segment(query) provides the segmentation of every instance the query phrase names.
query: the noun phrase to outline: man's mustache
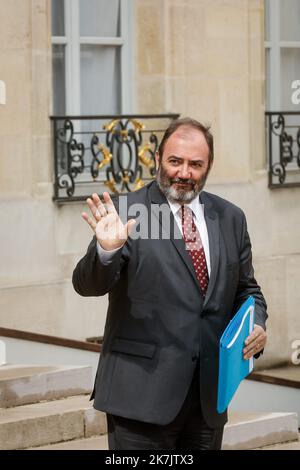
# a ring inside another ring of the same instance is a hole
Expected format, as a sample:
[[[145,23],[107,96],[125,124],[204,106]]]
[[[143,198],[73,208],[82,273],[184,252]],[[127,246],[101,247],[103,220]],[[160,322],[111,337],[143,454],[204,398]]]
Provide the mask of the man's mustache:
[[[178,183],[185,184],[189,184],[193,186],[194,188],[194,184],[195,184],[193,180],[189,179],[185,179],[177,178],[178,179],[173,179],[170,181],[172,185],[173,184]]]

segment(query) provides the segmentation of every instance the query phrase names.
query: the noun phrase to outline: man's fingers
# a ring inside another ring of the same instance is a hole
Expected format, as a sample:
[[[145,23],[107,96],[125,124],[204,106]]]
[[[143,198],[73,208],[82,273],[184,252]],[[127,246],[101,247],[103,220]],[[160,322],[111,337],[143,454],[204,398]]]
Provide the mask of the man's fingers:
[[[259,337],[259,333],[257,332],[252,332],[247,338],[245,341],[246,346],[247,345],[249,344],[249,345],[253,342]]]
[[[247,337],[245,341],[245,345],[250,345],[253,341],[257,341],[259,338],[261,341],[264,340],[266,338],[266,334],[264,330],[261,326],[257,325],[254,325],[254,329],[252,333]]]
[[[247,359],[261,351],[265,346],[267,341],[267,336],[262,327],[256,326],[254,332],[246,339],[245,344],[246,347],[243,350],[244,358]]]
[[[246,350],[244,348],[243,353],[244,355],[244,359],[248,359],[259,352],[263,349],[263,346],[259,343],[258,343],[252,347],[251,348]]]
[[[89,208],[93,216],[97,222],[100,220],[100,214],[97,209],[97,208],[94,203],[92,199],[88,198],[86,201]]]
[[[97,223],[90,217],[89,216],[87,213],[84,212],[81,214],[83,219],[89,224],[93,231],[97,230],[96,229]]]
[[[95,193],[92,195],[93,201],[99,214],[99,216],[103,217],[107,215],[107,212],[97,193]]]
[[[128,237],[132,231],[133,228],[136,222],[134,219],[130,219],[132,220],[129,220],[125,226],[125,227],[127,231]]]
[[[108,192],[104,192],[103,195],[104,200],[106,205],[106,209],[108,213],[117,213],[116,209],[112,201]]]
[[[266,341],[266,338],[264,336],[258,335],[255,338],[250,341],[245,340],[245,349],[248,350],[254,347],[258,344],[264,345]]]

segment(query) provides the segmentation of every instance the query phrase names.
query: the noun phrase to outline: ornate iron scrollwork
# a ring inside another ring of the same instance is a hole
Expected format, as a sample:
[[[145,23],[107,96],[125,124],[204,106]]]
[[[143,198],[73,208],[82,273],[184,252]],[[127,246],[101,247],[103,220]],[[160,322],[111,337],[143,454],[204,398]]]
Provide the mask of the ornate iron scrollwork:
[[[296,138],[298,148],[297,157],[297,164],[300,169],[300,127],[299,127]]]
[[[281,136],[284,130],[285,126],[285,120],[282,114],[279,114],[276,121],[272,122],[271,123],[271,129],[272,133],[278,136]]]
[[[93,157],[91,165],[91,174],[94,179],[95,180],[99,175],[99,170],[100,170],[107,165],[108,165],[113,157],[109,149],[99,142],[99,138],[96,134],[92,136],[91,143],[91,150]],[[103,158],[101,161],[99,158],[100,154],[101,156],[102,154]]]
[[[142,165],[146,166],[150,171],[151,176],[154,176],[153,169],[155,166],[155,153],[158,147],[157,137],[153,134],[150,135],[149,141],[146,145],[142,146],[142,132],[146,127],[136,119],[129,119],[125,120],[119,119],[114,119],[102,127],[106,132],[106,147],[99,143],[98,135],[94,135],[91,142],[91,146],[93,157],[91,172],[93,177],[98,177],[100,169],[106,168],[106,185],[113,193],[119,193],[137,190],[143,186],[143,169]],[[101,161],[99,158],[101,153],[103,157]]]
[[[58,175],[58,187],[66,190],[67,195],[70,197],[74,195],[75,185],[74,180],[78,174],[84,172],[84,155],[85,149],[84,144],[77,141],[74,137],[74,129],[72,121],[67,118],[64,122],[63,128],[57,129],[57,139],[60,144],[60,157],[59,162],[61,169],[65,171]]]
[[[281,158],[283,165],[286,165],[293,160],[293,137],[285,132],[284,131],[280,137],[280,150]]]
[[[177,119],[179,115],[129,116],[116,116],[106,117],[102,116],[70,117],[58,117],[52,118],[54,127],[55,182],[55,200],[62,201],[87,198],[88,185],[97,184],[99,192],[106,186],[111,193],[120,193],[134,191],[143,187],[146,181],[150,181],[155,176],[155,155],[158,148],[158,139],[157,132],[162,133],[166,127],[166,124],[160,130],[152,131],[139,119],[151,120],[168,120]],[[96,123],[99,130],[88,131],[88,126]],[[85,125],[80,123],[85,119]]]
[[[270,162],[269,173],[269,187],[295,186],[300,185],[300,177],[298,183],[296,179],[295,171],[297,167],[300,168],[300,123],[295,125],[296,116],[300,117],[300,113],[288,112],[282,113],[266,112],[268,119],[269,145],[269,158]],[[292,180],[287,178],[293,175]]]
[[[278,176],[279,183],[282,184],[284,183],[286,175],[286,173],[284,165],[280,163],[274,163],[276,164],[272,165],[272,174],[276,176]]]

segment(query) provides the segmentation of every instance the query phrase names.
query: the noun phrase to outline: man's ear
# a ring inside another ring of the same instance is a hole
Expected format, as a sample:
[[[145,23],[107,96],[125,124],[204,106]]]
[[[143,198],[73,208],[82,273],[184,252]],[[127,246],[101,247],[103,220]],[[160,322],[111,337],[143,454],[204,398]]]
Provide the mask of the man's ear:
[[[155,161],[156,171],[158,170],[160,163],[160,157],[158,152],[156,152],[155,155]]]

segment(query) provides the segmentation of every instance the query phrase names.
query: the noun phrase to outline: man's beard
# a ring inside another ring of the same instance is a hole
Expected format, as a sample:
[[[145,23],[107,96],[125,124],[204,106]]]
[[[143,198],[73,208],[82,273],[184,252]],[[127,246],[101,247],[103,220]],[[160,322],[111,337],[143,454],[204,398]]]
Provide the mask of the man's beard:
[[[203,188],[206,182],[208,171],[196,182],[190,179],[176,178],[173,179],[168,176],[166,171],[161,163],[158,169],[156,178],[159,187],[165,196],[172,202],[183,204],[187,204],[191,202],[200,192]],[[190,184],[190,191],[184,188],[180,189],[174,187],[174,183]]]

